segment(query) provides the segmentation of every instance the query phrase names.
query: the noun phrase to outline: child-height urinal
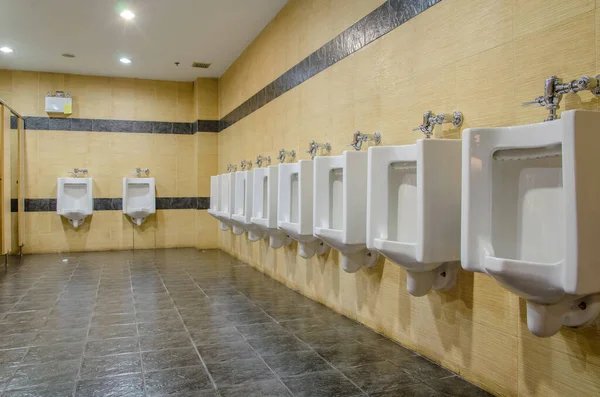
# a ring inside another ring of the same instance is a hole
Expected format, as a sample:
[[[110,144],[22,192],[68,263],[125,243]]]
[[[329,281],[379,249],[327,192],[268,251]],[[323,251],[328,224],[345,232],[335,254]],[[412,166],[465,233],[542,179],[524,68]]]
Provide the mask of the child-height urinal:
[[[512,127],[466,129],[463,140],[462,215],[462,267],[467,270],[487,273],[505,287],[527,300],[527,321],[529,329],[536,335],[546,337],[556,334],[562,325],[579,326],[593,320],[600,311],[600,269],[597,247],[600,230],[600,179],[597,174],[600,145],[600,112],[578,111],[564,111],[561,119],[543,123]]]
[[[276,249],[285,245],[289,245],[292,241],[287,234],[278,229],[277,222],[278,176],[278,166],[271,165],[265,168],[257,168],[253,170],[253,197],[251,222],[263,231],[269,238],[270,246]]]
[[[235,195],[235,182],[233,173],[227,173],[219,175],[219,202],[216,214],[217,217],[220,221],[220,226],[221,230],[228,230],[232,225],[231,216],[233,211]]]
[[[432,287],[436,289],[447,289],[454,286],[460,257],[461,143],[457,140],[429,139],[419,139],[414,145],[378,147],[370,147],[368,153],[367,216],[367,248],[378,252],[407,270],[407,289],[413,296],[424,296]]]
[[[313,168],[314,160],[301,160],[296,163],[284,163],[279,165],[278,214],[278,227],[292,238],[298,242],[298,251],[300,256],[304,258],[310,258],[317,254],[325,254],[330,248],[313,234],[313,184],[314,172]]]
[[[235,196],[234,209],[232,214],[233,230],[234,234],[241,234],[247,230],[249,241],[258,241],[263,237],[264,233],[255,225],[251,221],[253,194],[253,172],[248,170],[234,172],[235,184]]]
[[[371,267],[377,262],[378,254],[366,249],[367,156],[367,152],[345,151],[341,156],[317,157],[314,161],[314,185],[313,198],[314,208],[313,228],[314,235],[341,252],[341,263],[344,270],[348,272],[357,272],[362,266]]]

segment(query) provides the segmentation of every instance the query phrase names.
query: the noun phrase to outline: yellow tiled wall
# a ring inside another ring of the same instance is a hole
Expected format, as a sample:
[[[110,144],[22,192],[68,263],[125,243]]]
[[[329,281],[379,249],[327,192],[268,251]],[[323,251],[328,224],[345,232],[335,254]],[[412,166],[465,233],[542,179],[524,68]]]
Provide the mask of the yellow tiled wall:
[[[94,179],[94,197],[115,198],[122,197],[122,178],[130,176],[136,167],[149,168],[152,176],[156,178],[156,193],[158,197],[184,197],[209,196],[205,180],[217,170],[217,133],[200,133],[192,135],[103,132],[26,130],[25,135],[25,198],[56,198],[56,179],[75,167],[86,168]],[[88,118],[183,122],[195,122],[197,109],[212,108],[215,113],[218,106],[216,95],[211,94],[209,89],[196,91],[196,84],[218,90],[213,78],[207,84],[201,79],[190,83],[19,71],[0,70],[0,96],[24,116],[48,116],[44,111],[44,97],[48,91],[64,90],[70,92],[73,98],[73,117]],[[189,210],[160,210],[140,227],[134,227],[121,211],[96,211],[84,225],[76,230],[54,213],[25,213],[26,230],[24,253],[167,247],[216,247],[214,240],[217,227],[216,221],[198,214],[206,211]]]
[[[466,127],[511,125],[542,121],[547,115],[543,108],[522,108],[520,104],[543,94],[544,79],[555,73],[566,80],[599,73],[598,42],[600,27],[600,9],[593,0],[445,0],[219,133],[219,172],[225,172],[226,164],[261,154],[274,156],[279,148],[294,149],[305,159],[308,140],[332,141],[334,155],[342,152],[356,129],[366,132],[382,131],[384,145],[412,143],[423,135],[410,130],[420,124],[423,111],[430,109],[436,112],[464,111]],[[228,232],[219,232],[221,248],[309,296],[381,332],[458,373],[495,394],[505,396],[600,396],[600,320],[579,329],[563,328],[554,338],[536,338],[526,329],[524,301],[504,289],[487,276],[461,271],[457,287],[449,292],[433,292],[419,299],[406,293],[406,271],[384,260],[376,268],[349,275],[339,268],[338,254],[305,260],[297,255],[295,246],[274,251],[264,242],[251,243]],[[291,0],[219,81],[221,117],[349,25],[379,5],[382,1]],[[562,109],[598,109],[598,100],[587,93],[563,97]],[[445,127],[443,136],[458,139],[462,131]]]

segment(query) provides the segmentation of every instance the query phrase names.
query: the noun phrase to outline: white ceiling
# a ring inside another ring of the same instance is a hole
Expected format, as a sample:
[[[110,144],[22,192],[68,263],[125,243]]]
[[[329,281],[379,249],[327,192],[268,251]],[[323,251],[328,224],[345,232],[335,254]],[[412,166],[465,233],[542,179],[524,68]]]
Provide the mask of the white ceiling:
[[[11,69],[170,80],[191,81],[198,77],[219,77],[243,51],[283,6],[288,0],[131,0],[127,1],[109,0],[0,0],[0,46],[12,47],[15,52],[8,54],[0,53],[0,69]],[[131,21],[126,21],[118,15],[124,7],[132,10],[137,16]],[[190,67],[193,61],[213,63],[207,70]],[[125,65],[118,61],[122,57],[130,57],[133,63]],[[61,53],[71,53],[77,55],[75,59],[62,58]],[[178,67],[173,64],[177,61],[181,62]]]

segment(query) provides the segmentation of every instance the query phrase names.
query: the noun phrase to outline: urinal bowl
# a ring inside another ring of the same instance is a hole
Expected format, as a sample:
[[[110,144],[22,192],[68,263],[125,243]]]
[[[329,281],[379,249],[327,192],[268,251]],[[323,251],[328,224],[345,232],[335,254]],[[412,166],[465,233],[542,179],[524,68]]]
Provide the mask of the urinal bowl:
[[[366,244],[366,204],[367,196],[365,188],[367,181],[367,152],[354,152],[346,151],[341,156],[323,157],[318,157],[314,159],[313,222],[313,234],[322,240],[328,245],[340,251],[342,268],[348,272],[357,272],[360,268],[374,266],[378,258],[378,253],[367,249]]]
[[[271,248],[277,249],[291,244],[292,240],[287,234],[278,229],[277,224],[278,186],[278,166],[270,166],[265,168],[257,168],[252,171],[253,175],[252,180],[253,190],[252,211],[251,222],[267,236],[269,237],[269,244]]]
[[[74,228],[78,228],[84,221],[87,216],[92,214],[93,210],[93,186],[91,178],[57,178],[57,195],[56,210],[58,215],[65,217]]]
[[[140,226],[145,222],[146,218],[156,212],[155,182],[155,178],[123,178],[123,213],[128,216],[135,225]]]
[[[210,203],[209,208],[207,212],[212,216],[218,220],[219,220],[220,230],[228,230],[229,226],[223,223],[217,213],[219,204],[220,186],[220,175],[210,176]]]
[[[235,196],[235,181],[232,173],[228,173],[219,175],[219,199],[216,212],[215,213],[216,218],[220,220],[220,229],[224,231],[229,230],[233,226],[231,218],[233,211]]]
[[[314,169],[312,160],[301,160],[295,163],[280,164],[278,174],[278,228],[298,242],[298,254],[302,257],[308,259],[317,254],[321,255],[329,252],[329,247],[324,242],[313,235],[313,185]]]
[[[255,225],[251,222],[251,218],[253,194],[253,171],[238,171],[234,174],[235,182],[235,196],[233,212],[231,218],[233,234],[240,235],[246,232],[249,240],[254,242],[264,238],[264,233]]]
[[[443,290],[451,288],[455,285],[460,255],[461,150],[461,142],[457,140],[421,139],[412,145],[377,147],[369,147],[367,195],[367,247],[376,251],[407,270],[407,288],[412,295],[421,296],[433,289]]]
[[[600,232],[600,214],[597,210],[597,203],[600,196],[600,181],[595,173],[600,144],[600,113],[586,111],[565,111],[559,120],[526,126],[465,130],[463,137],[462,266],[467,270],[487,273],[506,288],[527,300],[528,327],[535,335],[546,337],[557,333],[561,326],[580,326],[596,318],[600,311],[600,280],[598,276],[596,240]]]
[[[74,228],[78,228],[80,225],[84,223],[85,219],[87,216],[87,214],[81,211],[73,210],[74,211],[66,210],[62,213],[63,218],[64,216]]]

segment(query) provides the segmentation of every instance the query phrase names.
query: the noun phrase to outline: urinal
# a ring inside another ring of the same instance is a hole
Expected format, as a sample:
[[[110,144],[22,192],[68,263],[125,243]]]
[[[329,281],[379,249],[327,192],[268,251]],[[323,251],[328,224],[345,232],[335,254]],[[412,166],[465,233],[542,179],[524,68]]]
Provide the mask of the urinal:
[[[249,241],[257,241],[264,237],[263,231],[251,222],[253,194],[253,172],[248,169],[243,171],[238,171],[234,173],[235,185],[235,196],[234,209],[231,218],[233,225],[233,233],[237,235],[247,232]]]
[[[455,284],[460,256],[461,164],[461,140],[421,139],[412,145],[379,147],[370,147],[368,153],[367,214],[367,248],[378,252],[407,270],[407,289],[413,296],[424,296],[432,288],[442,290],[452,288]]]
[[[367,249],[366,242],[367,164],[368,152],[345,151],[341,156],[319,157],[314,159],[313,222],[313,234],[327,244],[341,252],[341,263],[344,270],[348,272],[357,272],[362,266],[371,267],[377,262],[378,253]]]
[[[278,177],[278,166],[272,165],[265,168],[257,168],[252,171],[253,175],[253,197],[251,222],[263,231],[269,238],[269,242],[271,247],[276,249],[291,244],[292,240],[287,234],[278,229],[277,221]]]
[[[537,336],[548,337],[558,332],[561,326],[580,326],[595,319],[600,311],[600,270],[597,247],[600,230],[600,179],[597,174],[600,149],[600,113],[576,110],[562,112],[562,119],[542,123],[512,127],[466,129],[463,136],[461,260],[463,268],[470,271],[487,273],[506,288],[527,300],[527,321],[529,329]]]
[[[218,204],[216,214],[217,219],[220,221],[220,229],[224,231],[229,230],[232,225],[231,216],[233,211],[235,195],[235,180],[232,173],[226,173],[218,176],[219,180],[219,193]]]
[[[84,221],[87,216],[92,214],[93,210],[93,199],[92,178],[57,178],[57,214],[66,218],[72,224],[74,228],[78,228]]]
[[[123,178],[123,213],[129,216],[134,224],[140,226],[146,219],[150,215],[156,213],[155,182],[155,178]]]
[[[207,212],[212,216],[218,220],[217,212],[219,203],[219,191],[220,193],[219,185],[220,175],[210,176],[210,201],[209,208]]]
[[[278,215],[278,227],[292,238],[298,242],[298,254],[304,258],[310,258],[317,254],[323,254],[329,251],[329,246],[313,235],[313,184],[314,172],[313,168],[314,160],[301,160],[296,163],[284,163],[279,165]]]

